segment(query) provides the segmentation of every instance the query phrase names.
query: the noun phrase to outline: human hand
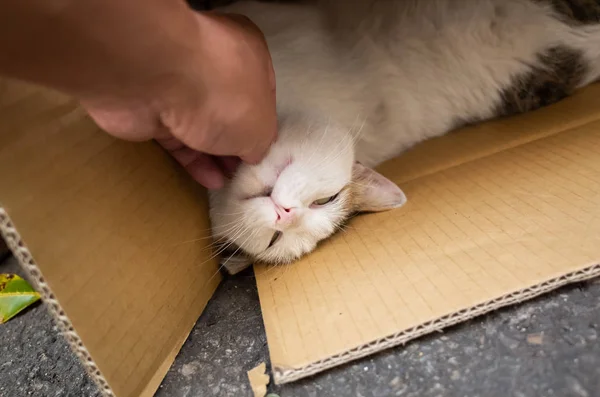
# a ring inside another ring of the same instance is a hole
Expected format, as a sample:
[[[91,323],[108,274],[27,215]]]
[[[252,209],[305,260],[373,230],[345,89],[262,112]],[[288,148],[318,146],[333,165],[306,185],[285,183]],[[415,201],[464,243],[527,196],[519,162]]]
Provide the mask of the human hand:
[[[186,41],[186,55],[180,59],[157,59],[140,66],[139,78],[124,85],[119,93],[82,99],[82,105],[99,126],[115,137],[132,141],[156,140],[186,169],[195,180],[210,189],[222,188],[226,176],[234,171],[240,159],[253,164],[261,160],[276,137],[277,125],[275,103],[275,78],[269,52],[262,32],[247,18],[233,14],[198,13],[196,35]]]

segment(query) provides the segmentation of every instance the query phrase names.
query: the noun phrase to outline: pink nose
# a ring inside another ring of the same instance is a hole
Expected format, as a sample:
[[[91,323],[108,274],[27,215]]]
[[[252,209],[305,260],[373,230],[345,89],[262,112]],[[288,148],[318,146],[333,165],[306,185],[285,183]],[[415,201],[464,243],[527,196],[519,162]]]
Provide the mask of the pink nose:
[[[296,209],[292,207],[293,208],[286,208],[281,206],[277,204],[275,204],[275,210],[277,214],[277,223],[285,224],[289,224],[293,222],[296,217]]]

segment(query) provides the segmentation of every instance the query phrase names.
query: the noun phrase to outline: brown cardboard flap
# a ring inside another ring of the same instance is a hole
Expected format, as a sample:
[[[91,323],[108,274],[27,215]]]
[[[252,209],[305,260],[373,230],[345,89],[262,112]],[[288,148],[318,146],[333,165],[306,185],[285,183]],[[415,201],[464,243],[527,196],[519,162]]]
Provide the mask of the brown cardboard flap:
[[[183,173],[160,148],[152,143],[135,144],[118,141],[101,132],[72,100],[56,93],[22,84],[3,81],[0,85],[0,229],[14,252],[37,282],[46,302],[89,371],[106,394],[120,396],[152,396],[220,280],[216,263],[210,256],[206,193]]]
[[[600,85],[596,85],[563,102],[539,111],[466,129],[426,143],[403,156],[382,166],[381,170],[400,185],[408,196],[408,203],[397,211],[358,216],[345,229],[323,244],[312,254],[289,267],[255,266],[275,382],[285,383],[401,343],[416,337],[500,307],[532,297],[561,285],[600,274],[600,110]]]

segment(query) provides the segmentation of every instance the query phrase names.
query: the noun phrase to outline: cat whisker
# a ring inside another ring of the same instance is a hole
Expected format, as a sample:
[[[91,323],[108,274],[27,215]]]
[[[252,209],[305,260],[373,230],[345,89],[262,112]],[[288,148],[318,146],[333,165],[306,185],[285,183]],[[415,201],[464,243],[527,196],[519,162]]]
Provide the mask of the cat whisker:
[[[237,212],[225,213],[212,213],[215,215],[226,216],[230,216],[237,215],[245,213],[246,212],[242,210],[242,211]]]
[[[321,166],[325,164],[332,163],[336,160],[351,146],[355,143],[355,140],[363,129],[366,122],[365,118],[362,123],[360,128],[356,131],[356,137],[351,135],[345,135],[343,140],[342,138],[331,151],[329,155],[328,155],[318,163],[317,169]],[[346,144],[339,151],[338,149],[341,144]],[[354,127],[351,127],[347,132],[351,133]],[[357,115],[357,120],[359,119],[360,115]],[[331,158],[332,154],[335,157]]]
[[[203,237],[187,240],[180,242],[172,244],[173,247],[182,245],[187,244],[194,243],[214,238],[214,237],[211,233],[211,235]],[[234,225],[227,230],[223,233],[228,233],[232,230],[239,224],[239,220],[235,220],[233,221],[223,225],[223,227],[230,225]],[[200,232],[204,232],[208,231],[212,232],[212,228],[207,228],[209,229],[204,229]]]
[[[249,230],[250,226],[246,225],[243,224],[243,221],[240,221],[241,225],[239,229],[238,228],[236,232],[232,233],[233,235],[228,243],[223,245],[220,249],[217,249],[217,251],[213,253],[213,255],[205,261],[200,264],[201,265],[213,259],[221,254],[229,248],[237,238],[248,230]],[[214,245],[218,245],[217,241]]]
[[[328,122],[326,126],[323,130],[320,140],[317,146],[317,147],[321,147],[321,146],[328,131],[330,124],[331,118],[328,118]],[[312,161],[315,151],[313,150],[314,151],[310,151],[310,156],[306,162],[309,163]],[[308,136],[306,136],[304,141],[307,142],[308,140]]]
[[[178,243],[174,243],[173,246],[176,246],[191,243],[197,242],[213,238],[212,233],[213,229],[212,227],[210,228],[203,229],[198,232],[202,233],[207,232],[211,232],[211,235],[204,237],[193,239],[183,241]],[[222,225],[220,226],[225,227],[231,225],[237,224],[240,220],[235,220]],[[232,215],[243,214],[244,212],[245,211],[241,211],[238,213],[233,213],[229,215]],[[222,215],[224,214],[220,214],[218,215]]]
[[[211,236],[208,236],[184,241],[175,243],[172,244],[171,247],[176,247],[182,245],[200,242],[206,240],[211,239],[213,238],[212,234]]]
[[[248,236],[244,241],[232,254],[224,263],[219,266],[217,270],[210,278],[206,283],[207,285],[221,270],[221,269],[225,268],[228,261],[234,256],[238,253],[241,248],[241,245],[244,245],[249,239],[254,238],[258,231],[258,229],[257,229]]]
[[[236,225],[231,226],[228,230],[223,233],[225,234],[229,234],[234,233],[234,234],[238,231],[241,226],[240,224],[236,224]],[[219,245],[219,241],[217,241],[216,240],[211,243],[211,245],[210,243],[206,249],[212,249],[216,246]],[[213,240],[216,238],[213,236],[209,237],[212,238]]]

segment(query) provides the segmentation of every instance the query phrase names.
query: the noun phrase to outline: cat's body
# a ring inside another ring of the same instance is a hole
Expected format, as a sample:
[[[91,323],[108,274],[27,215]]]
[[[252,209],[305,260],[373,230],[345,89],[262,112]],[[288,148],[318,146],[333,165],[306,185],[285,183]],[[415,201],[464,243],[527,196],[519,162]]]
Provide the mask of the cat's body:
[[[323,0],[319,3],[299,2],[288,4],[240,2],[227,9],[249,16],[264,32],[270,47],[276,72],[280,137],[260,166],[244,166],[226,189],[213,195],[211,212],[215,237],[235,246],[236,258],[226,258],[233,273],[249,260],[240,260],[237,254],[244,253],[244,257],[277,263],[290,261],[313,249],[316,243],[334,232],[337,226],[355,211],[389,209],[402,205],[405,199],[399,189],[368,168],[398,155],[418,142],[447,133],[462,124],[532,110],[559,100],[600,77],[600,3],[595,1],[485,0],[410,0],[406,1],[372,0],[355,1]],[[587,2],[587,8],[574,7]]]

